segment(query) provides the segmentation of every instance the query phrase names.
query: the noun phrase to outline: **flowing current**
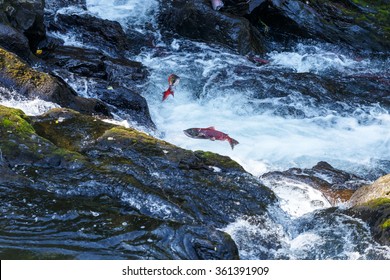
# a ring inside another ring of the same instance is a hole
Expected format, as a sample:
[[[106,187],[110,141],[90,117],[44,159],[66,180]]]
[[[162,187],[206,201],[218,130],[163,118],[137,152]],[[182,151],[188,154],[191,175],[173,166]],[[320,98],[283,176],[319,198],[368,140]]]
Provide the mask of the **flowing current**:
[[[168,42],[161,38],[155,20],[159,7],[158,0],[120,0],[114,1],[86,0],[88,12],[97,16],[119,22],[125,29],[130,27],[144,33],[146,24],[152,24],[155,32],[156,49],[146,49],[139,55],[129,58],[143,63],[151,73],[148,84],[143,86],[142,94],[147,100],[152,118],[158,128],[155,136],[186,149],[210,151],[231,157],[253,175],[258,176],[270,171],[286,170],[292,167],[309,168],[321,161],[325,161],[335,167],[371,180],[390,171],[388,156],[390,152],[390,113],[377,102],[362,104],[344,101],[319,102],[316,98],[293,89],[287,95],[267,95],[276,88],[299,83],[291,78],[284,84],[274,84],[273,76],[280,72],[289,75],[299,73],[331,79],[336,76],[389,75],[390,61],[370,58],[359,59],[336,47],[327,45],[298,43],[293,49],[276,49],[264,56],[271,63],[258,65],[246,57],[224,48],[179,38]],[[240,256],[245,259],[272,258],[341,258],[345,259],[390,258],[389,248],[380,246],[371,239],[368,228],[363,222],[341,214],[335,214],[335,221],[323,221],[307,227],[313,210],[331,206],[321,193],[307,186],[298,184],[295,188],[285,187],[274,187],[283,211],[270,209],[269,216],[248,220],[245,216],[223,229],[230,234],[239,246]],[[211,126],[226,133],[241,143],[232,150],[227,142],[190,139],[182,131],[194,127],[207,127]],[[8,100],[0,102],[8,106],[19,107],[28,114],[36,115],[56,106],[38,101],[28,104],[24,101]],[[182,78],[175,90],[175,96],[161,102],[162,93],[168,86],[167,78],[173,72]],[[68,45],[94,47],[78,40],[74,33],[62,37]],[[275,243],[275,250],[266,253],[261,246],[261,239]],[[64,13],[80,12],[76,9],[68,8],[58,11]],[[78,90],[79,94],[87,96],[87,90]],[[117,119],[120,124],[129,125],[125,120]],[[318,205],[312,204],[313,200],[323,202]],[[339,244],[334,245],[337,235]],[[363,228],[364,235],[357,228]],[[81,88],[75,83],[74,88]]]

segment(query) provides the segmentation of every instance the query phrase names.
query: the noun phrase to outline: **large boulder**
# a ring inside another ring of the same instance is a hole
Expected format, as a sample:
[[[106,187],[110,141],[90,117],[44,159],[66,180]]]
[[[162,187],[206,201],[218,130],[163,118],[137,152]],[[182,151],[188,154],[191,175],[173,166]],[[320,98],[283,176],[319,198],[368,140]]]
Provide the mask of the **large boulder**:
[[[30,60],[32,56],[30,49],[28,40],[26,36],[19,32],[14,28],[8,25],[6,25],[2,23],[0,23],[0,46],[11,52],[15,53],[16,54],[22,58],[26,60]]]
[[[390,174],[389,174],[380,178],[370,185],[363,186],[355,192],[348,202],[350,206],[352,214],[362,219],[367,222],[375,239],[379,242],[385,245],[390,245]]]
[[[242,54],[246,54],[250,52],[261,53],[265,50],[265,48],[262,36],[255,28],[253,28],[247,19],[218,11],[213,10],[208,0],[194,1],[181,0],[177,1],[166,1],[162,7],[159,16],[159,22],[165,31],[176,33],[188,38],[202,41],[208,43],[220,44],[230,48]]]
[[[49,21],[48,30],[59,33],[75,35],[79,41],[88,47],[98,48],[100,50],[111,56],[118,57],[122,57],[128,52],[139,50],[140,46],[135,46],[128,37],[118,22],[99,18],[86,13],[73,13],[69,14],[57,13],[53,21]]]
[[[20,233],[41,225],[45,222],[45,216],[55,217],[50,221],[52,230],[45,232],[40,231],[41,240],[48,240],[53,246],[45,252],[62,252],[72,258],[82,258],[86,256],[103,256],[111,258],[164,259],[235,259],[239,258],[237,248],[229,235],[220,229],[242,216],[255,216],[264,214],[269,204],[275,202],[275,195],[230,158],[207,152],[197,152],[187,151],[133,129],[128,129],[107,123],[71,110],[55,109],[41,116],[28,118],[21,111],[0,106],[0,123],[1,167],[7,169],[7,176],[0,179],[1,189],[9,193],[4,199],[4,207],[15,204],[13,211],[19,213],[26,203],[16,206],[18,198],[22,196],[37,207],[33,208],[37,222],[23,224],[23,228],[15,229]],[[82,248],[91,248],[81,254],[76,247],[68,248],[67,244],[75,239],[82,240]],[[33,253],[38,244],[31,246],[26,242],[19,240],[18,247]],[[67,233],[59,243],[53,232],[62,231],[65,224]],[[30,182],[22,188],[14,187],[21,177]],[[13,223],[14,216],[10,215],[3,224]],[[60,223],[56,223],[57,214],[62,217]],[[26,191],[31,193],[27,196],[20,194]],[[77,215],[66,215],[68,210]],[[58,254],[55,258],[65,258]]]
[[[96,99],[89,99],[78,96],[64,81],[48,74],[33,69],[23,61],[15,55],[0,48],[0,85],[14,90],[20,95],[20,99],[33,99],[37,98],[59,104],[61,106],[71,108],[80,112],[88,114],[96,114],[110,116],[109,110],[104,103]]]
[[[248,16],[254,26],[261,28],[265,25],[269,28],[269,33],[275,37],[287,41],[293,38],[308,38],[338,44],[342,43],[356,50],[364,52],[366,51],[383,52],[388,53],[390,48],[390,35],[389,31],[390,19],[388,15],[389,5],[389,1],[385,1],[328,0],[330,1],[316,0],[309,1],[297,0],[273,0],[271,1],[255,1],[260,3]]]
[[[7,25],[11,26],[23,34],[28,38],[30,44],[30,48],[34,49],[39,42],[45,38],[46,32],[44,24],[44,0],[5,0],[0,2],[0,22]]]

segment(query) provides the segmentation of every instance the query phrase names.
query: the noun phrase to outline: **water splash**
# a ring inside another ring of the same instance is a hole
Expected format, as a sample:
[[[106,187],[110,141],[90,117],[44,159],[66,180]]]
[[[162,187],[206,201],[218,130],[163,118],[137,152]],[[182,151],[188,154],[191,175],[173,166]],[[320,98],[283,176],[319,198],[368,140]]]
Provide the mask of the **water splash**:
[[[155,13],[158,8],[158,1],[154,0],[136,1],[138,0],[116,0],[112,1],[100,0],[87,0],[86,2],[88,10],[93,13],[104,19],[107,19],[119,22],[125,30],[130,25],[138,31],[142,33],[145,28],[145,26],[149,24],[154,22],[153,18]]]
[[[7,107],[16,108],[22,110],[26,115],[35,116],[43,114],[51,109],[57,108],[61,107],[57,104],[39,99],[35,99],[31,100],[21,98],[17,92],[1,87],[0,88],[0,104]]]

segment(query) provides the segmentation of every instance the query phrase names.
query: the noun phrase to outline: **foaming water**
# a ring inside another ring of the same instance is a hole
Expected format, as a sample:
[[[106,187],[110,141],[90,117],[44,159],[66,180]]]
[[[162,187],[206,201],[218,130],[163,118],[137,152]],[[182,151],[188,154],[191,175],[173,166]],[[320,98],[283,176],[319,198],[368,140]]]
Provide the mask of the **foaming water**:
[[[350,70],[355,71],[360,67],[366,68],[370,64],[370,60],[364,60],[358,57],[350,57],[344,54],[335,52],[331,50],[327,50],[317,46],[310,46],[300,43],[291,51],[284,51],[282,52],[274,51],[269,54],[270,59],[274,65],[282,66],[290,68],[299,73],[307,72],[318,73],[325,71],[341,71],[345,72]]]
[[[248,218],[244,217],[238,219],[221,230],[230,234],[237,244],[242,259],[338,259],[348,260],[369,259],[390,259],[390,251],[388,247],[378,245],[372,238],[368,226],[361,221],[336,212],[324,215],[320,212],[310,213],[301,218],[297,218],[292,220],[285,216],[276,209],[273,209],[269,215]]]
[[[273,111],[267,109],[267,104],[272,104],[272,108],[278,108],[282,98],[278,97],[262,99],[252,99],[257,89],[243,90],[233,84],[242,77],[230,72],[233,67],[244,66],[256,69],[256,67],[244,58],[216,48],[195,44],[196,51],[190,55],[185,51],[185,47],[180,48],[180,42],[175,44],[175,48],[168,51],[169,55],[162,57],[156,57],[146,54],[138,58],[152,70],[151,83],[143,94],[148,102],[153,119],[165,140],[187,149],[196,150],[206,150],[229,156],[237,161],[248,171],[255,175],[274,170],[283,170],[293,167],[310,167],[320,161],[326,161],[338,168],[348,171],[357,171],[361,165],[369,165],[372,160],[386,160],[385,156],[390,150],[390,113],[378,104],[367,106],[344,104],[346,106],[355,106],[355,110],[350,114],[346,113],[341,114],[331,109],[319,108],[309,105],[308,98],[292,93],[288,97],[289,106],[296,108],[303,108],[309,117],[288,117],[275,115]],[[209,127],[212,126],[226,133],[241,143],[232,150],[227,142],[202,140],[189,138],[183,134],[183,130],[192,127]],[[162,92],[167,88],[167,78],[170,73],[177,73],[181,78],[181,83],[177,87],[174,96],[161,103]]]
[[[18,98],[16,93],[2,87],[0,87],[0,93],[4,96],[0,96],[0,104],[7,107],[16,108],[21,110],[27,115],[34,116],[43,114],[52,109],[61,107],[57,104],[39,99],[35,99],[31,100],[23,99]]]
[[[126,29],[130,23],[134,27],[138,27],[137,31],[142,31],[147,23],[151,23],[151,19],[154,12],[158,7],[158,0],[147,0],[143,1],[131,0],[116,0],[112,1],[100,0],[86,0],[87,8],[89,11],[95,14],[104,19],[110,19],[108,20],[118,21]]]
[[[321,76],[334,75],[376,74],[388,71],[389,61],[377,61],[367,58],[354,57],[328,47],[299,44],[291,51],[274,51],[265,56],[271,63],[259,66],[251,62],[246,58],[219,47],[177,39],[168,44],[158,43],[159,49],[146,50],[141,55],[131,58],[142,62],[150,71],[149,83],[143,89],[142,95],[147,99],[152,118],[158,129],[156,136],[181,147],[192,150],[206,150],[229,156],[238,162],[249,172],[255,175],[261,175],[268,171],[283,170],[293,167],[309,168],[320,161],[326,161],[337,168],[365,176],[372,169],[376,169],[375,162],[387,161],[390,150],[390,113],[380,104],[370,104],[342,103],[338,105],[349,110],[336,110],[331,106],[318,108],[314,98],[292,91],[283,96],[271,95],[261,98],[253,98],[275,87],[272,75],[277,76],[280,70],[289,73],[310,73]],[[373,241],[368,226],[361,221],[333,211],[323,195],[309,186],[301,183],[289,181],[285,182],[263,182],[279,196],[279,207],[269,208],[268,214],[261,217],[240,217],[222,230],[230,234],[238,246],[241,258],[246,259],[366,259],[377,258],[390,259],[389,248],[380,246]],[[155,25],[153,16],[158,9],[158,1],[119,0],[115,1],[86,0],[88,11],[102,18],[119,21],[125,29],[130,26],[143,33],[149,24]],[[211,126],[226,133],[241,143],[232,150],[227,142],[192,139],[183,134],[183,130],[193,127],[207,127]],[[168,88],[167,77],[172,73],[179,75],[181,80],[175,91],[175,95],[162,102],[162,92]],[[91,98],[88,89],[90,81],[69,81],[80,95]],[[75,45],[80,44],[71,33],[63,37],[66,44]],[[131,196],[124,195],[121,199],[137,207],[137,203]],[[154,203],[153,208],[169,216],[172,209],[158,209],[161,205]],[[292,113],[277,114],[279,109],[291,109]],[[132,126],[127,121],[118,119],[117,123],[126,126]],[[383,171],[390,172],[388,164]],[[62,12],[78,12],[71,9]],[[259,80],[263,88],[257,88]],[[268,76],[263,75],[267,71],[272,74]],[[303,112],[297,115],[293,110]]]

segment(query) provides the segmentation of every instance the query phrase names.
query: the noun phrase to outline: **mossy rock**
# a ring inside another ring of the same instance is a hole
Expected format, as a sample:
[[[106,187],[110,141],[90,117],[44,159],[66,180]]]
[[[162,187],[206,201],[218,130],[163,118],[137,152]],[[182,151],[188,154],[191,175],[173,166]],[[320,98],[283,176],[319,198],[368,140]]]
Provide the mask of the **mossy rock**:
[[[106,104],[99,100],[91,98],[85,98],[78,96],[74,90],[69,87],[66,83],[59,78],[50,75],[44,72],[38,71],[32,68],[24,61],[16,55],[1,48],[0,49],[0,85],[15,90],[21,99],[34,99],[38,98],[50,102],[56,103],[63,107],[70,108],[86,114],[90,114],[103,115],[109,117],[112,115]]]
[[[352,212],[357,216],[367,222],[371,229],[372,234],[375,239],[382,244],[386,245],[390,245],[390,199],[377,199],[369,202],[364,205],[357,206],[352,208]]]
[[[349,201],[350,206],[358,206],[362,205],[367,206],[373,202],[384,201],[390,200],[390,173],[380,178],[370,185],[364,186],[358,189],[352,196]]]
[[[33,118],[33,125],[38,134],[54,143],[58,147],[72,151],[79,152],[90,142],[94,141],[102,135],[108,130],[114,127],[115,125],[102,121],[96,118],[81,114],[71,109],[67,109],[57,108],[58,109],[53,109],[43,115]]]
[[[46,91],[51,88],[55,87],[55,81],[53,77],[45,73],[37,71],[33,69],[26,63],[22,61],[19,57],[12,53],[8,52],[0,47],[0,79],[9,83],[14,83],[17,87],[22,88],[31,89],[33,88],[37,91]]]
[[[25,113],[18,109],[10,108],[0,105],[0,147],[3,157],[12,165],[24,163],[28,162],[37,165],[44,164],[54,164],[54,162],[62,162],[78,160],[82,160],[82,156],[76,153],[57,147],[47,140],[39,136],[31,124],[31,120]]]

